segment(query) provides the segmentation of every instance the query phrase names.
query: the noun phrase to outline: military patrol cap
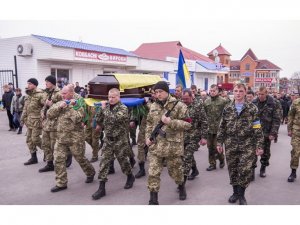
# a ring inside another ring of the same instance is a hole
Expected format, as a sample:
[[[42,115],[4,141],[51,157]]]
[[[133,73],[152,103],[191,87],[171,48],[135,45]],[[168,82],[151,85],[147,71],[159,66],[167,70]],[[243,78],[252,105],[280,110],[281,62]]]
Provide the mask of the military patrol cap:
[[[168,94],[169,92],[169,87],[167,83],[168,82],[162,81],[160,81],[156,83],[153,88],[154,92],[156,89],[160,89],[166,91]]]

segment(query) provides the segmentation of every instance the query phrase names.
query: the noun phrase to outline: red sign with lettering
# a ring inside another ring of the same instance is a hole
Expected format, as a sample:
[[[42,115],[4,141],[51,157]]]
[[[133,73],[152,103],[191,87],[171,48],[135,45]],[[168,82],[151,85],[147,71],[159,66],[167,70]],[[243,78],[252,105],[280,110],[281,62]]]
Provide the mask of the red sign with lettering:
[[[81,50],[75,49],[75,57],[78,58],[92,59],[96,60],[112,62],[126,62],[127,60],[127,56],[114,54],[98,52],[93,51]]]

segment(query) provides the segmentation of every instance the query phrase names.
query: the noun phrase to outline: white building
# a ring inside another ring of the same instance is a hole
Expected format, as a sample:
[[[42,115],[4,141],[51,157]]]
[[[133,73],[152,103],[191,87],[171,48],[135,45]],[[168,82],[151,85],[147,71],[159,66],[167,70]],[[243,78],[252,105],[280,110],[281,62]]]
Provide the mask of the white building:
[[[1,72],[3,70],[14,70],[14,55],[17,59],[18,87],[24,90],[27,84],[29,78],[34,77],[38,79],[40,88],[45,88],[44,81],[47,76],[51,74],[56,76],[58,81],[65,83],[72,83],[79,82],[80,86],[84,86],[93,78],[98,74],[115,73],[113,72],[124,73],[138,73],[157,74],[163,76],[164,73],[174,73],[174,63],[161,60],[144,59],[139,57],[132,53],[122,49],[107,47],[96,45],[35,35],[29,35],[31,36],[17,37],[4,39],[0,39],[0,82],[1,88],[8,81]]]

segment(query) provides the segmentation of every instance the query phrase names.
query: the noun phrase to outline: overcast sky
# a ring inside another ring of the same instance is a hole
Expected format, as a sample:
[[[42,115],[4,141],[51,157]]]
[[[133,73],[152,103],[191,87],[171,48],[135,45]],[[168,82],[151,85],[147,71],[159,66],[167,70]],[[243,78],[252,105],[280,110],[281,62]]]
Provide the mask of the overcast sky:
[[[21,1],[16,8],[13,0],[6,5],[8,10],[4,10],[6,14],[0,16],[0,38],[5,38],[35,34],[113,47],[121,48],[127,50],[134,50],[143,43],[148,42],[179,41],[186,47],[205,55],[221,43],[231,54],[231,60],[239,60],[250,47],[259,59],[267,59],[282,68],[281,77],[290,76],[296,71],[300,71],[300,16],[297,9],[299,9],[297,1],[291,0],[281,1],[273,0],[273,5],[254,0],[249,4],[241,4],[242,1],[231,0],[223,1],[216,0],[210,3],[203,3],[191,0],[179,1],[160,1],[156,0],[148,1],[115,1],[93,4],[94,1],[86,0],[85,4],[70,6],[70,3],[64,4],[56,0],[46,3],[41,1],[29,0],[35,8],[28,7],[28,1]],[[11,10],[15,13],[7,13]],[[28,8],[22,10],[23,6]]]

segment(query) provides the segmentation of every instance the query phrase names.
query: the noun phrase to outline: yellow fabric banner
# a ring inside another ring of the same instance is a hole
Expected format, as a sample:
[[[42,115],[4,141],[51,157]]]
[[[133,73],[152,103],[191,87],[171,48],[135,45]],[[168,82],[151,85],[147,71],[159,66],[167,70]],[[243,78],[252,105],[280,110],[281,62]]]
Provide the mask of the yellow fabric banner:
[[[135,74],[114,74],[116,79],[118,80],[120,87],[120,91],[123,92],[124,92],[125,89],[130,89],[137,88],[145,86],[153,85],[162,80],[162,78],[158,75],[153,75]]]
[[[88,98],[83,99],[85,100],[85,103],[89,106],[94,106],[95,101],[96,102],[100,102],[103,100],[98,99]]]

